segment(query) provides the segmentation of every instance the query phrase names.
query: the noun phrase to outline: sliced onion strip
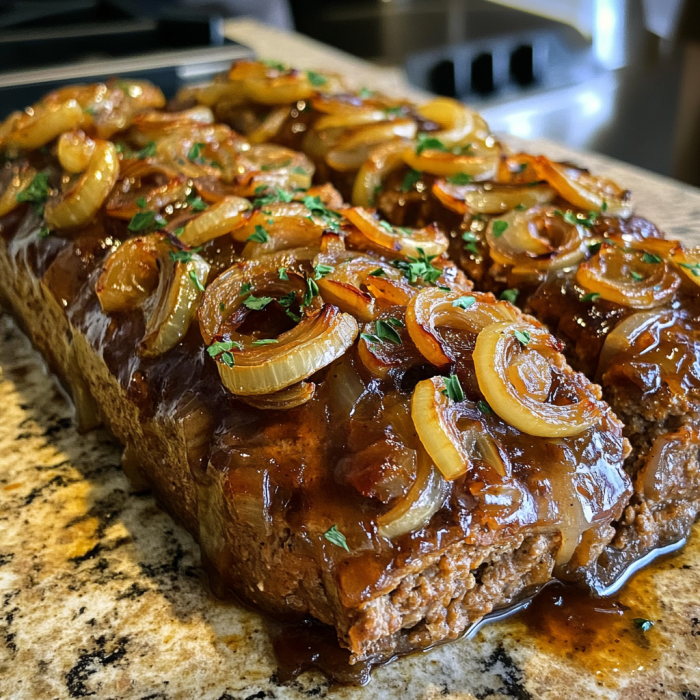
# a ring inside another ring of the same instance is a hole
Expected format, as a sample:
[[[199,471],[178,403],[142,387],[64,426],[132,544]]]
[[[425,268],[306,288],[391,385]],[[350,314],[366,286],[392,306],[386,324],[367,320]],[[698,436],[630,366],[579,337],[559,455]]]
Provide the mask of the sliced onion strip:
[[[515,361],[524,353],[540,353],[548,362],[527,365],[527,370],[531,372],[533,367],[544,367],[546,372],[550,366],[565,367],[565,361],[556,343],[546,330],[521,321],[491,324],[479,333],[473,355],[474,364],[479,387],[492,409],[504,420],[519,430],[530,435],[542,437],[561,437],[579,434],[600,420],[601,410],[588,385],[577,375],[571,374],[573,381],[578,382],[578,403],[562,405],[542,401],[514,385],[510,369]],[[524,347],[516,335],[516,330],[529,340]],[[545,376],[541,380],[546,382],[550,379]],[[529,381],[538,380],[530,376]]]
[[[248,200],[238,197],[226,197],[219,202],[213,205],[195,218],[187,222],[182,233],[179,237],[180,241],[187,246],[194,247],[202,245],[207,242],[231,232],[245,221],[245,214],[253,207]]]
[[[111,142],[97,139],[92,147],[85,145],[88,149],[93,151],[87,168],[76,183],[57,197],[49,200],[45,208],[45,216],[48,226],[53,229],[59,229],[83,226],[93,219],[116,183],[119,173],[119,160],[117,150]]]

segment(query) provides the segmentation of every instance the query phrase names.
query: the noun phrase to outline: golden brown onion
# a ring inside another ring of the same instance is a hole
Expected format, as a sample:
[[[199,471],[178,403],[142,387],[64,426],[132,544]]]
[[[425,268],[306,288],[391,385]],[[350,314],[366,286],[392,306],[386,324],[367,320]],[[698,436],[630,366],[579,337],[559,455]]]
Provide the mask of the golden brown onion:
[[[589,292],[598,294],[604,299],[625,306],[642,309],[654,308],[669,303],[673,298],[680,284],[680,278],[668,263],[658,258],[658,262],[653,261],[641,251],[625,249],[611,243],[604,243],[593,258],[579,266],[576,276],[576,281]]]
[[[507,302],[496,300],[493,295],[474,292],[447,292],[434,288],[427,288],[421,290],[409,303],[406,314],[406,326],[413,342],[425,358],[438,367],[442,367],[456,361],[451,352],[438,333],[437,328],[444,326],[477,334],[486,326],[503,321],[514,321],[519,315],[518,310]]]
[[[129,188],[124,191],[119,185],[114,188],[105,205],[105,211],[111,217],[130,220],[140,211],[150,210],[156,212],[160,212],[168,206],[186,203],[186,197],[192,193],[191,181],[180,175],[159,186],[146,189],[134,189]]]
[[[283,125],[289,114],[289,107],[285,105],[274,109],[267,115],[257,128],[247,134],[248,140],[253,144],[258,144],[270,141],[275,137]]]
[[[278,145],[261,143],[253,146],[239,154],[236,161],[236,169],[235,180],[241,189],[240,193],[244,196],[255,196],[261,187],[277,187],[290,190],[299,189],[308,189],[311,185],[311,181],[315,170],[314,166],[306,155]]]
[[[98,139],[93,142],[86,138],[85,149],[92,152],[87,168],[76,182],[55,197],[49,199],[45,208],[45,217],[48,226],[53,229],[59,229],[83,226],[91,221],[107,198],[117,180],[119,173],[119,160],[117,150],[111,142]]]
[[[403,154],[408,144],[403,140],[397,139],[373,147],[368,156],[359,169],[353,186],[352,201],[355,206],[364,207],[370,207],[374,205],[377,191],[381,188],[383,181],[389,173],[403,164]]]
[[[586,170],[564,163],[556,163],[543,156],[539,156],[532,162],[540,180],[545,180],[556,190],[558,194],[573,205],[587,211],[625,218],[631,216],[632,210],[629,200],[630,192],[622,189],[613,181],[593,176]]]
[[[441,474],[435,467],[424,450],[419,450],[417,458],[417,469],[416,478],[405,497],[398,500],[389,511],[379,516],[377,520],[378,530],[380,536],[392,539],[417,530],[425,526],[436,512],[441,508],[447,494],[448,486]]]
[[[361,167],[368,158],[372,149],[378,145],[393,140],[407,141],[415,137],[417,130],[416,123],[410,119],[400,119],[354,128],[343,133],[326,155],[326,161],[330,167],[342,172],[352,171]]]
[[[64,170],[72,174],[80,173],[86,170],[94,153],[95,146],[95,142],[86,136],[82,131],[76,130],[64,133],[59,137],[58,144],[57,153],[59,161]]]
[[[29,186],[37,173],[35,169],[26,165],[14,166],[7,186],[0,197],[0,217],[7,215],[17,207],[20,203],[16,197]]]
[[[495,214],[501,214],[517,207],[528,209],[536,205],[549,203],[554,199],[555,193],[546,183],[537,184],[533,187],[518,185],[491,183],[481,184],[475,183],[463,185],[453,184],[443,179],[439,179],[433,184],[432,192],[447,208],[461,214],[472,213]]]
[[[388,222],[377,219],[372,210],[364,209],[357,206],[343,211],[344,216],[350,221],[376,246],[391,253],[418,258],[422,255],[433,256],[439,256],[446,251],[449,245],[448,239],[437,226],[433,224],[421,229],[413,229],[391,226]]]
[[[430,136],[435,137],[448,147],[463,146],[470,142],[485,141],[489,136],[489,129],[483,117],[460,102],[451,98],[439,97],[417,108],[418,113],[427,120],[435,122],[442,127],[440,131],[430,133]]]
[[[196,217],[187,222],[182,233],[179,238],[182,243],[191,247],[199,246],[234,230],[245,221],[245,213],[253,207],[248,200],[238,197],[227,197],[210,207]]]
[[[473,355],[474,364],[479,387],[491,407],[503,420],[525,433],[540,437],[561,437],[579,434],[600,420],[601,410],[588,385],[577,375],[571,374],[571,379],[576,383],[578,403],[562,405],[548,402],[552,383],[551,368],[565,368],[565,361],[559,350],[559,345],[546,330],[522,321],[494,323],[479,333]]]
[[[96,284],[96,292],[103,311],[109,314],[133,310],[139,307],[143,308],[146,324],[145,334],[139,344],[139,352],[145,356],[157,356],[171,349],[184,337],[198,309],[210,267],[208,263],[197,254],[176,250],[166,237],[159,233],[127,240],[110,255]]]
[[[283,280],[279,274],[279,262],[285,254],[278,254],[259,261],[249,261],[235,265],[214,281],[207,290],[199,315],[202,334],[208,344],[216,337],[229,344],[225,352],[216,353],[217,344],[210,346],[210,353],[216,356],[219,373],[223,383],[232,393],[240,395],[254,395],[275,393],[305,379],[343,354],[352,344],[358,332],[357,324],[352,316],[339,312],[335,307],[323,304],[320,296],[312,294],[306,305],[300,305],[301,319],[294,328],[265,343],[254,337],[240,334],[237,330],[251,309],[251,299],[259,309],[277,299],[289,310],[308,296],[314,286],[298,274],[290,271]]]
[[[527,273],[531,271],[555,270],[574,265],[585,257],[585,240],[590,236],[582,224],[569,222],[559,210],[552,206],[539,205],[525,211],[514,210],[500,217],[491,220],[486,231],[486,240],[490,248],[491,257],[499,264],[512,266],[515,272]]]
[[[72,99],[65,102],[45,106],[40,104],[35,106],[31,113],[24,113],[21,118],[14,121],[13,129],[5,138],[3,144],[4,148],[11,148],[31,150],[37,149],[53,140],[63,133],[90,123],[91,119],[76,100]]]

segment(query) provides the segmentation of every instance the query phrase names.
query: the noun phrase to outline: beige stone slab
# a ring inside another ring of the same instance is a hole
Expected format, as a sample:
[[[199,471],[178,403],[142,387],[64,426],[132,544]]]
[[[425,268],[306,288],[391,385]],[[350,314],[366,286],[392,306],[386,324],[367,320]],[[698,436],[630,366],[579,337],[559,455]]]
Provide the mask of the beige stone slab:
[[[0,314],[0,698],[23,700],[90,697],[95,699],[224,700],[331,698],[354,700],[385,698],[561,700],[567,698],[700,699],[700,534],[697,530],[683,553],[640,574],[623,595],[623,601],[640,617],[653,616],[656,624],[645,636],[631,630],[612,651],[593,657],[589,651],[555,653],[516,619],[488,626],[474,640],[462,640],[377,670],[366,688],[332,688],[319,674],[307,673],[288,686],[279,686],[263,620],[255,613],[215,600],[207,591],[196,545],[188,534],[160,511],[150,495],[133,493],[119,467],[120,451],[103,432],[79,436],[71,425],[72,411],[34,352],[8,316]],[[562,154],[606,172],[633,189],[641,212],[657,220],[670,234],[699,241],[700,192],[595,155],[574,153],[550,143],[535,143],[529,149]],[[398,78],[302,39],[259,27],[251,22],[239,22],[240,38],[265,55],[307,67],[332,67],[379,88],[384,80],[401,90]],[[640,664],[629,666],[630,651],[639,654]]]

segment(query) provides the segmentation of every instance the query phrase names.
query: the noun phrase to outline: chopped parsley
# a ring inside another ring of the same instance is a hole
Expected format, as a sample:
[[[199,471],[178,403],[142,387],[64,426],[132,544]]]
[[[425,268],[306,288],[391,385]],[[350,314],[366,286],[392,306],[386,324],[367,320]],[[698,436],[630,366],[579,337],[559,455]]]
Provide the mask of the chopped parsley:
[[[49,237],[51,233],[50,229],[46,226],[42,226],[38,232],[38,236],[43,239]]]
[[[380,220],[378,223],[381,228],[382,228],[389,233],[393,235],[394,234],[394,230],[390,223],[384,220]]]
[[[145,209],[147,205],[147,203],[145,197],[141,196],[136,201],[137,206],[141,209]]]
[[[195,270],[190,270],[189,276],[192,281],[197,289],[201,292],[206,291],[204,286],[197,276]]]
[[[421,178],[422,176],[422,172],[410,168],[404,177],[400,189],[403,192],[407,192],[414,188],[414,187]]]
[[[319,295],[319,290],[318,286],[314,280],[310,276],[307,280],[307,288],[305,292],[303,302],[301,306],[303,308],[308,307],[312,301],[315,296]]]
[[[258,243],[267,243],[270,239],[269,235],[265,229],[260,225],[256,225],[255,228],[254,233],[249,236],[246,240]]]
[[[145,211],[137,212],[131,220],[128,226],[129,231],[139,232],[147,230],[154,226],[163,227],[168,223],[153,211],[149,210]]]
[[[194,143],[188,153],[188,159],[196,162],[201,160],[201,153],[205,146],[205,143]]]
[[[559,210],[555,210],[555,215],[561,216],[566,222],[572,225],[580,225],[590,229],[595,225],[597,218],[597,213],[590,211],[588,217],[581,215],[576,215],[573,211],[569,210],[563,213]]]
[[[478,409],[483,413],[489,415],[487,414],[492,414],[494,413],[492,409],[486,401],[480,400],[477,404]]]
[[[252,310],[261,310],[265,308],[271,301],[273,301],[272,297],[265,296],[261,297],[256,297],[252,295],[243,300],[243,305]]]
[[[593,255],[597,254],[600,249],[602,245],[602,241],[593,241],[586,244],[591,255]]]
[[[394,116],[402,116],[405,112],[405,107],[400,105],[398,106],[394,106],[386,108],[382,111],[389,117]]]
[[[581,297],[580,301],[585,302],[593,302],[600,298],[600,294],[596,292],[590,292]]]
[[[246,294],[251,291],[253,285],[247,282],[241,286],[241,288],[239,294],[239,296],[244,296],[242,295]]]
[[[261,208],[270,204],[279,202],[288,203],[293,200],[293,194],[282,189],[276,186],[270,187],[267,185],[261,185],[255,189],[256,200],[255,198],[252,203],[254,208]]]
[[[435,150],[443,152],[448,152],[447,146],[440,140],[425,133],[419,133],[418,135],[416,149],[416,154],[420,156],[425,150]]]
[[[527,331],[521,331],[516,329],[514,332],[514,336],[523,347],[529,344],[531,340],[531,334]]]
[[[419,258],[409,256],[408,261],[398,260],[391,263],[396,267],[403,272],[404,276],[408,279],[409,283],[414,284],[419,278],[429,284],[434,284],[438,278],[442,275],[442,270],[433,266],[431,261],[437,257],[436,255],[426,255],[423,250],[419,247]]]
[[[283,267],[279,267],[278,272],[279,279],[287,281],[288,280],[289,280],[288,274],[285,268]]]
[[[462,233],[462,238],[465,242],[464,249],[476,256],[480,254],[476,244],[477,238],[475,233],[469,230]]]
[[[654,625],[654,622],[648,619],[642,618],[635,618],[633,622],[634,622],[635,627],[645,633],[649,631]]]
[[[31,204],[35,212],[39,215],[43,214],[44,207],[48,197],[49,190],[47,173],[40,172],[35,174],[30,184],[23,190],[17,194],[16,199],[19,202],[27,202]]]
[[[458,378],[455,374],[449,377],[444,379],[445,389],[441,392],[454,402],[461,402],[465,400],[465,395]]]
[[[153,141],[151,141],[142,149],[136,153],[136,158],[141,160],[148,157],[152,157],[156,155],[156,143]]]
[[[276,301],[285,309],[286,315],[296,322],[300,322],[300,317],[290,309],[291,305],[295,302],[296,296],[295,292],[293,290]]]
[[[265,345],[276,344],[279,342],[278,339],[257,339],[253,341],[252,340],[252,345],[255,346],[261,346]]]
[[[378,268],[369,273],[370,276],[379,277],[384,276],[386,275],[385,271],[381,268]]]
[[[605,200],[603,200],[601,208],[601,210],[604,214],[607,211],[608,207],[607,201]]]
[[[633,270],[631,270],[629,274],[630,274],[631,278],[637,282],[641,281],[645,279],[643,275]]]
[[[515,210],[518,211],[524,211],[528,208],[523,204],[521,203],[514,207]]]
[[[499,299],[507,301],[511,303],[511,304],[515,304],[519,294],[519,290],[514,288],[510,289],[507,289],[500,293]]]
[[[371,90],[365,87],[364,87],[359,90],[358,95],[361,99],[367,99],[371,98],[374,94],[375,93]]]
[[[192,260],[193,252],[186,250],[179,250],[177,251],[170,251],[169,254],[172,261],[175,262],[187,263]]]
[[[447,178],[447,182],[454,185],[466,185],[471,184],[473,180],[472,176],[466,173],[458,173],[454,175]]]
[[[347,543],[346,538],[343,533],[338,530],[337,525],[334,524],[329,530],[324,533],[325,539],[337,546],[349,552],[350,550]]]
[[[318,280],[334,271],[335,268],[332,266],[320,263],[315,266],[314,271],[314,279]]]
[[[235,363],[233,354],[229,351],[234,348],[241,350],[243,345],[235,341],[217,341],[207,348],[208,354],[213,358],[218,358],[229,367],[233,367]]]
[[[498,238],[503,235],[503,233],[507,230],[509,225],[506,221],[502,220],[494,220],[492,226],[492,228],[494,237]]]
[[[202,197],[192,194],[187,196],[186,200],[189,205],[194,212],[199,212],[203,211],[207,208],[207,204],[200,198]]]
[[[644,263],[653,264],[659,264],[663,261],[661,257],[652,253],[644,252],[642,259]]]
[[[453,302],[452,306],[464,309],[467,309],[473,305],[476,301],[475,297],[471,296],[462,296],[457,299]]]
[[[305,207],[310,211],[311,215],[321,219],[326,227],[334,232],[340,232],[339,220],[342,219],[342,215],[332,210],[328,209],[318,196],[311,196],[307,195],[302,200]]]
[[[306,71],[307,77],[312,86],[317,87],[321,87],[327,84],[328,80],[324,76],[319,73],[312,71]]]
[[[286,71],[286,66],[280,62],[268,59],[263,59],[261,62],[268,68],[282,72]]]
[[[679,263],[679,266],[688,270],[695,276],[700,276],[700,263]]]
[[[401,337],[394,327],[396,323],[403,325],[398,319],[392,319],[388,320],[377,320],[375,326],[377,338],[382,341],[387,341],[396,345],[401,345],[402,343]]]

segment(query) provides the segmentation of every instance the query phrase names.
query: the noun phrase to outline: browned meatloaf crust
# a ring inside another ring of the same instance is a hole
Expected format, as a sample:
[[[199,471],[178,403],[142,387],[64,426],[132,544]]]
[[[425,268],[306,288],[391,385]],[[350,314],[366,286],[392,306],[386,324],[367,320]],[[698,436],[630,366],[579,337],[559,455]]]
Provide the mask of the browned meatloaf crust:
[[[112,319],[102,313],[94,293],[95,276],[105,255],[104,237],[38,238],[38,220],[25,205],[1,222],[0,267],[4,303],[11,309],[52,368],[72,390],[86,428],[101,419],[126,447],[124,468],[145,480],[164,507],[197,537],[217,591],[232,593],[273,614],[311,615],[336,627],[340,641],[350,649],[353,660],[379,660],[456,637],[485,614],[531,594],[550,579],[562,538],[555,509],[568,508],[565,495],[543,492],[539,469],[555,474],[561,455],[539,451],[538,441],[511,430],[502,439],[520,441],[521,463],[513,465],[520,477],[519,507],[505,511],[472,494],[470,481],[456,480],[448,503],[423,530],[399,538],[389,546],[372,532],[371,519],[356,523],[363,509],[369,518],[378,506],[337,481],[327,462],[362,460],[364,448],[382,443],[384,433],[375,416],[384,395],[377,387],[348,423],[333,421],[327,416],[336,387],[332,368],[321,380],[315,400],[284,414],[258,411],[236,401],[222,386],[194,331],[160,360],[139,359],[133,349],[144,328],[139,312]],[[618,469],[624,448],[617,423],[607,416],[578,471],[595,488],[586,505],[597,513],[591,541],[601,544],[611,537],[609,522],[621,514],[629,487]],[[340,523],[351,547],[351,556],[322,536],[332,523]],[[538,516],[533,507],[534,496],[549,504]],[[561,473],[562,488],[573,477]],[[493,527],[504,516],[510,525]]]

